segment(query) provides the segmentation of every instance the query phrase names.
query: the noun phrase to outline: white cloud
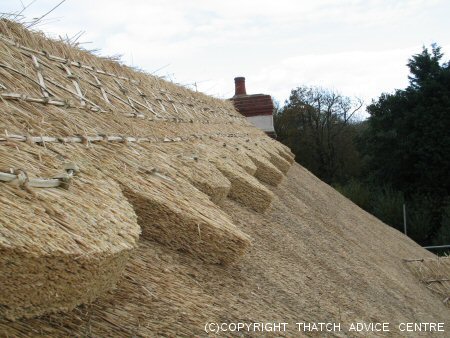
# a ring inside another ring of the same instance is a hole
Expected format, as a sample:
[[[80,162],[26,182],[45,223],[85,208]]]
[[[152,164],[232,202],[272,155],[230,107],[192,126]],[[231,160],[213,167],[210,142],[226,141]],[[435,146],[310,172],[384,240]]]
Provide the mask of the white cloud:
[[[285,86],[286,81],[291,89],[302,84],[321,86],[333,88],[349,95],[363,97],[367,101],[371,97],[384,90],[390,91],[395,88],[403,88],[407,83],[407,69],[406,64],[409,56],[417,50],[417,48],[402,49],[381,51],[351,51],[331,54],[305,55],[283,59],[278,65],[264,69],[258,74],[257,83],[269,83],[274,94],[279,97],[286,97]],[[389,88],[382,87],[389,82]]]

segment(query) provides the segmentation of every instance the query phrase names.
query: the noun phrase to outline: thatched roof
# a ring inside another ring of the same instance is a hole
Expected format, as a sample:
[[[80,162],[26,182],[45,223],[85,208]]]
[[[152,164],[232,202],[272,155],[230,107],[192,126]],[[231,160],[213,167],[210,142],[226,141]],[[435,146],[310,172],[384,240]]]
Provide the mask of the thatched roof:
[[[262,210],[269,207],[272,196],[245,168],[253,167],[268,182],[279,183],[282,176],[276,165],[293,159],[289,151],[253,128],[235,111],[230,103],[203,95],[129,68],[30,32],[15,23],[2,21],[0,27],[1,58],[0,62],[2,111],[1,136],[2,175],[10,178],[1,188],[7,193],[1,211],[6,224],[1,230],[5,249],[14,250],[17,255],[15,259],[25,265],[26,255],[57,257],[68,261],[60,265],[83,264],[80,271],[90,264],[69,259],[73,256],[82,256],[88,261],[104,256],[109,261],[115,255],[121,256],[135,247],[139,233],[175,249],[190,252],[206,262],[227,263],[235,261],[250,246],[250,240],[217,205],[231,192],[250,206],[263,193],[264,204],[254,206]],[[93,279],[84,281],[85,285],[66,277],[64,288],[80,289],[95,282],[99,290],[81,295],[73,290],[72,301],[64,298],[69,291],[59,290],[61,301],[53,305],[46,300],[58,287],[49,284],[46,296],[25,297],[11,286],[13,297],[5,296],[1,302],[9,307],[5,312],[9,316],[33,315],[73,306],[93,299],[114,284],[123,269],[123,265],[109,267],[115,278],[108,276],[109,284],[96,280],[99,271],[91,271]],[[54,178],[63,172],[67,163],[75,163],[79,170],[75,177]],[[57,183],[54,187],[37,189],[46,179]],[[67,191],[60,188],[69,180],[74,182]],[[244,191],[235,181],[255,189]],[[59,279],[62,272],[52,271]],[[240,172],[240,181],[234,178]]]
[[[412,320],[440,320],[450,314],[436,295],[428,292],[402,263],[402,259],[419,256],[434,257],[403,236],[362,211],[293,162],[293,155],[287,148],[253,127],[226,101],[215,99],[45,37],[8,21],[0,21],[0,286],[0,331],[1,335],[168,336],[202,334],[205,321],[342,320],[384,318],[401,319],[406,309]]]

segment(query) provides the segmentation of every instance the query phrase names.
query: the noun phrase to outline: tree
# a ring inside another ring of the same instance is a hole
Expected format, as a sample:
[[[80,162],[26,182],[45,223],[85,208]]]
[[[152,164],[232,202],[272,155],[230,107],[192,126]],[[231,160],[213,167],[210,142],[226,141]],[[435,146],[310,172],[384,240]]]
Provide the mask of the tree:
[[[434,44],[430,51],[424,47],[421,53],[412,56],[407,64],[410,70],[409,85],[405,90],[397,90],[392,94],[383,94],[367,108],[370,115],[367,128],[361,140],[361,149],[367,158],[369,171],[374,177],[376,181],[390,184],[396,189],[404,193],[406,200],[421,199],[432,200],[431,207],[432,220],[425,242],[431,240],[439,230],[445,202],[450,194],[450,68],[449,63],[441,63],[442,56],[441,48]]]
[[[280,141],[289,146],[296,155],[298,161],[324,181],[330,183],[340,179],[345,175],[351,175],[354,167],[347,164],[357,160],[356,150],[352,141],[352,135],[358,131],[349,124],[362,106],[362,101],[343,96],[334,91],[316,87],[301,86],[291,91],[291,95],[283,107],[275,115],[275,129]]]

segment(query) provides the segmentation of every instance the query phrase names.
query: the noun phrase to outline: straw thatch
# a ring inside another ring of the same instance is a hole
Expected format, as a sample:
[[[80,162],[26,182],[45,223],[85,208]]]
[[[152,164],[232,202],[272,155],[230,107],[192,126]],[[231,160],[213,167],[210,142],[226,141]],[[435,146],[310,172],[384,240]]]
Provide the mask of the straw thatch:
[[[209,196],[212,202],[220,205],[227,196],[229,192],[231,184],[227,178],[210,162],[205,154],[200,155],[194,144],[178,143],[163,146],[166,150],[170,148],[170,153],[175,154],[170,159],[171,167],[175,169],[181,176],[189,181],[198,189]],[[177,170],[177,168],[182,168],[182,170]],[[208,172],[208,176],[204,174]]]
[[[266,150],[265,151],[268,156],[268,160],[280,171],[285,175],[290,168],[292,164],[286,160],[280,155],[275,151],[270,153]]]
[[[277,150],[279,155],[291,164],[295,162],[295,156],[288,147],[278,142],[276,142],[272,140],[264,140],[263,142],[265,146],[268,145],[273,149]]]
[[[213,164],[205,160],[200,160],[196,157],[191,158],[187,157],[182,159],[182,164],[185,168],[184,174],[185,174],[195,187],[210,197],[212,202],[220,205],[228,195],[231,185],[230,181],[224,176],[221,173]],[[210,174],[205,176],[203,172],[207,172]]]
[[[442,298],[427,290],[402,262],[402,258],[420,257],[433,258],[432,254],[422,249],[399,232],[385,225],[356,206],[296,164],[277,188],[269,187],[275,196],[271,212],[257,213],[227,198],[222,209],[231,216],[234,223],[253,238],[253,248],[233,266],[205,264],[194,256],[177,251],[155,241],[140,238],[137,249],[132,255],[116,288],[102,296],[92,303],[80,306],[69,312],[51,314],[35,318],[12,321],[0,317],[0,331],[2,336],[19,337],[37,336],[48,337],[177,337],[207,336],[203,329],[207,322],[290,322],[287,332],[276,332],[273,336],[296,337],[300,335],[294,323],[299,322],[333,321],[342,323],[343,332],[329,332],[328,336],[353,336],[346,329],[350,323],[370,318],[374,321],[391,323],[389,336],[405,336],[397,328],[398,322],[445,322],[447,331],[450,311],[442,302]],[[241,332],[243,336],[264,336],[264,332],[249,333]],[[422,336],[440,336],[434,333],[422,332]],[[226,333],[222,331],[220,336],[240,336]]]
[[[122,273],[130,253],[135,247],[140,230],[132,207],[125,199],[118,184],[112,180],[101,175],[94,177],[86,173],[81,173],[70,185],[69,190],[58,188],[33,188],[19,185],[14,182],[1,184],[0,271],[0,281],[2,288],[0,295],[0,314],[10,318],[38,315],[50,311],[70,309],[79,304],[89,302],[114,286]],[[29,180],[41,176],[57,176],[63,166],[63,160],[45,149],[35,150],[33,146],[24,143],[11,146],[0,146],[0,162],[12,168],[27,168],[26,175]],[[79,207],[83,200],[83,208]]]
[[[257,168],[255,175],[256,178],[263,182],[276,186],[280,183],[283,177],[283,173],[276,168],[269,160],[262,156],[257,156],[259,155],[249,152],[248,155],[255,164]]]
[[[270,158],[286,172],[288,166],[279,159],[286,157],[287,151],[270,140],[260,131],[254,128],[235,110],[230,102],[214,99],[102,58],[26,30],[18,24],[2,19],[0,27],[0,101],[2,118],[0,124],[1,167],[0,188],[5,192],[0,210],[2,217],[0,232],[0,271],[8,292],[0,297],[1,314],[13,318],[71,309],[77,305],[90,302],[115,285],[142,231],[141,238],[161,243],[171,250],[185,252],[207,263],[231,264],[236,262],[249,248],[251,240],[219,207],[229,196],[258,211],[265,211],[270,205],[273,195],[251,175],[275,185],[281,181],[281,172],[271,164]],[[242,146],[251,140],[267,144],[267,149],[250,154],[252,148]],[[79,169],[74,177],[74,170],[66,168],[69,163]],[[36,241],[39,245],[24,245]],[[35,291],[28,296],[30,287]]]
[[[397,321],[444,321],[450,314],[439,296],[427,291],[401,262],[401,258],[416,257],[435,258],[407,238],[361,210],[298,165],[291,165],[295,158],[290,150],[253,127],[226,101],[214,99],[173,84],[31,32],[12,22],[0,21],[0,286],[0,336],[26,337],[31,336],[146,336],[202,336],[206,322],[339,321],[344,325],[356,320]],[[294,336],[299,332],[290,331],[279,335]]]
[[[244,169],[240,169],[233,165],[233,160],[229,159],[217,159],[214,163],[221,172],[228,178],[231,183],[231,188],[229,194],[230,198],[234,199],[256,211],[263,212],[269,208],[273,199],[273,195],[272,192],[259,182],[252,176],[247,173]]]
[[[417,278],[429,289],[441,297],[443,303],[450,307],[450,257],[439,257],[435,258],[407,259],[405,261],[407,265]]]

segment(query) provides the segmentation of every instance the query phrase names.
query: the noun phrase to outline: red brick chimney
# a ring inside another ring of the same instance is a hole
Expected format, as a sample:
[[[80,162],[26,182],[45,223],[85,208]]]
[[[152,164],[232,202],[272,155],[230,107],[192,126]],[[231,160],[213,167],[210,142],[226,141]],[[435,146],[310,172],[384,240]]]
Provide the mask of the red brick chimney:
[[[253,124],[260,129],[266,132],[270,136],[275,138],[276,137],[273,125],[273,115],[274,107],[272,99],[270,95],[259,94],[247,95],[245,85],[245,77],[234,77],[235,85],[235,95],[230,99],[233,103],[236,110],[246,117]]]
[[[246,77],[236,77],[234,78],[235,84],[235,96],[242,95],[246,95],[245,78]]]

